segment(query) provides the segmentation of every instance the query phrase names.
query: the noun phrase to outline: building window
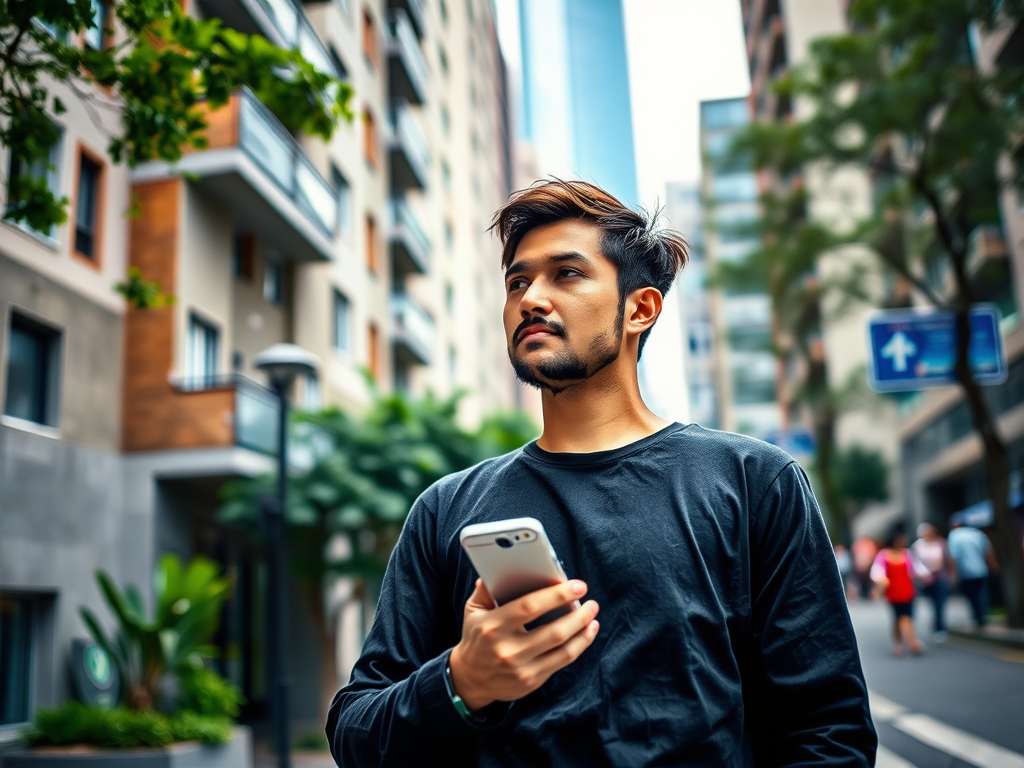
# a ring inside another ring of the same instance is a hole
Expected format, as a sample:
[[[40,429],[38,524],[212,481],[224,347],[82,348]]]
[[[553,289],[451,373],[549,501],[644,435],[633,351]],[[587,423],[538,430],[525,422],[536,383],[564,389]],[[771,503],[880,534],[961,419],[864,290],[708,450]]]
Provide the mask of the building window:
[[[350,184],[345,177],[337,168],[332,166],[332,179],[338,202],[338,215],[337,230],[340,235],[344,236],[350,233],[351,221],[351,202],[352,196]]]
[[[7,378],[4,414],[10,416],[46,426],[56,427],[59,396],[60,333],[56,330],[13,312],[11,316],[7,360]]]
[[[107,37],[104,28],[108,19],[108,9],[106,4],[100,0],[92,0],[92,25],[84,30],[83,41],[87,48],[98,51],[106,47],[107,43]]]
[[[236,234],[234,239],[232,261],[233,273],[236,277],[250,281],[255,277],[255,237],[251,234],[245,233],[243,234]]]
[[[370,272],[376,274],[378,270],[378,262],[377,227],[373,216],[367,215],[366,220],[366,266]]]
[[[36,620],[34,602],[29,598],[0,595],[0,727],[28,722],[31,718],[31,684],[34,668],[33,654]]]
[[[448,353],[448,359],[449,379],[451,383],[455,383],[457,376],[457,353],[454,346],[449,346]]]
[[[450,222],[446,221],[444,225],[444,237],[446,249],[450,252],[454,252],[454,233],[453,228]]]
[[[378,167],[379,162],[378,145],[375,120],[372,114],[369,110],[364,110],[363,114],[364,130],[364,155],[369,164],[374,168]]]
[[[51,144],[48,158],[44,160],[37,160],[27,165],[11,153],[8,170],[8,195],[7,206],[8,218],[16,215],[27,206],[27,201],[15,201],[10,198],[11,187],[9,183],[21,177],[30,180],[45,180],[48,189],[55,197],[59,197],[60,175],[60,164],[62,145],[62,138],[60,130],[55,127],[55,141]],[[34,233],[53,239],[55,230],[52,226],[45,231],[35,230],[25,222],[21,222],[17,225]]]
[[[443,184],[446,190],[450,191],[452,181],[450,168],[446,160],[442,160],[441,163],[442,178]]]
[[[376,67],[378,54],[377,34],[372,14],[369,9],[364,7],[362,15],[363,19],[362,34],[362,46],[364,55],[367,61],[371,66]]]
[[[451,124],[449,111],[445,105],[442,104],[440,113],[443,132],[446,136],[450,135]]]
[[[80,150],[75,210],[75,232],[74,245],[76,253],[90,260],[96,261],[98,256],[98,229],[100,218],[100,197],[102,193],[102,165],[87,152]]]
[[[448,19],[448,12],[447,7],[446,0],[440,0],[439,6],[441,19],[443,23],[447,23]]]
[[[282,303],[283,295],[283,280],[282,267],[279,261],[273,258],[267,257],[265,263],[263,290],[264,299],[271,303],[278,304]]]
[[[449,316],[454,316],[454,291],[451,283],[447,283],[445,287],[445,305]]]
[[[306,410],[319,410],[321,407],[321,393],[319,377],[314,372],[304,377],[303,388],[303,408]]]
[[[440,66],[444,76],[447,77],[449,72],[449,68],[448,61],[445,49],[439,45],[438,53]]]
[[[198,388],[211,385],[218,372],[219,332],[215,326],[192,313],[189,322],[188,345],[187,376],[190,385]]]
[[[332,44],[329,48],[328,54],[334,67],[336,70],[338,79],[347,82],[349,79],[349,74],[348,69],[340,55]]]
[[[343,352],[351,352],[351,301],[339,291],[335,290],[333,306],[333,344],[336,349]]]
[[[379,380],[380,374],[379,335],[378,329],[375,323],[371,322],[368,326],[368,365],[369,371],[374,380]]]

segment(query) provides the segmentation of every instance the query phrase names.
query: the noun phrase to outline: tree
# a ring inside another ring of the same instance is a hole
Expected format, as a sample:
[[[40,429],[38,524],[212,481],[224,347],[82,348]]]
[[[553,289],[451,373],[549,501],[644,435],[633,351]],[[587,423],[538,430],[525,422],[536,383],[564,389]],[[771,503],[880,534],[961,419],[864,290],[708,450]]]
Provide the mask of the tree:
[[[870,174],[878,194],[874,214],[859,225],[859,235],[884,265],[914,289],[921,300],[954,313],[957,332],[955,375],[983,445],[985,471],[996,522],[996,541],[1011,624],[1024,627],[1024,560],[1009,506],[1009,464],[1007,448],[980,386],[974,381],[968,362],[968,311],[983,295],[969,263],[970,237],[977,227],[999,221],[998,195],[1010,187],[1024,194],[1024,163],[1009,162],[1024,132],[1024,66],[1010,61],[996,71],[982,72],[972,63],[970,29],[991,30],[998,22],[1012,26],[1024,18],[1024,0],[852,0],[848,12],[852,32],[813,41],[808,62],[780,80],[776,90],[814,108],[809,117],[786,124],[752,126],[743,142],[758,167],[782,172],[796,162],[830,171],[854,167]]]
[[[350,86],[315,68],[296,50],[283,50],[256,34],[251,36],[223,27],[219,19],[202,20],[186,15],[179,0],[121,0],[102,4],[91,0],[4,0],[0,5],[0,144],[9,148],[13,172],[7,180],[7,219],[43,232],[67,220],[67,199],[56,197],[41,170],[48,168],[50,149],[60,136],[53,119],[66,112],[64,103],[51,92],[54,82],[66,83],[94,114],[112,110],[119,115],[121,131],[110,137],[108,152],[112,160],[133,166],[152,159],[177,162],[185,149],[206,147],[204,105],[211,110],[226,103],[232,92],[246,85],[290,128],[329,139],[339,118],[350,119]]]
[[[435,481],[487,458],[517,448],[536,435],[536,428],[523,415],[499,414],[486,419],[477,433],[469,432],[456,423],[458,396],[440,401],[432,396],[413,401],[400,394],[384,395],[376,393],[370,410],[358,417],[337,409],[297,415],[294,427],[295,439],[313,458],[309,468],[290,477],[286,519],[289,530],[290,568],[301,587],[306,607],[316,627],[321,651],[321,705],[325,711],[336,690],[335,637],[324,608],[325,580],[338,575],[354,578],[357,597],[362,597],[368,587],[380,581],[405,519],[417,497]],[[225,501],[217,516],[222,523],[256,527],[261,496],[274,493],[276,477],[270,475],[229,483],[221,492]]]

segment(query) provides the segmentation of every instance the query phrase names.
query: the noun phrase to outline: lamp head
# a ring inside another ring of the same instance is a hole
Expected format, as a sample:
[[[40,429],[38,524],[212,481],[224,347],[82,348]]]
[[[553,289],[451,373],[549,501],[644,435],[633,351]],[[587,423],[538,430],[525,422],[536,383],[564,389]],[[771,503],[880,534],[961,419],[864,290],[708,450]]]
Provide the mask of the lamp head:
[[[320,361],[314,354],[294,344],[286,343],[278,343],[260,352],[253,361],[256,368],[266,373],[271,383],[275,388],[286,389],[297,376],[315,374],[320,365]]]

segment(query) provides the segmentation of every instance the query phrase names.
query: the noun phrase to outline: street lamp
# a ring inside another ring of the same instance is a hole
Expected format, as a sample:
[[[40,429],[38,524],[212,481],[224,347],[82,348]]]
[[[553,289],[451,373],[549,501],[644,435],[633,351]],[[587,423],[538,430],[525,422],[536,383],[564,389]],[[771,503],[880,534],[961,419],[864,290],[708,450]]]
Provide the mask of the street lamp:
[[[287,451],[288,391],[297,376],[314,374],[319,366],[319,359],[308,351],[294,344],[278,343],[259,353],[254,359],[254,366],[268,375],[269,383],[279,400],[279,415],[277,449],[278,465],[277,504],[264,504],[271,552],[269,567],[270,598],[268,609],[269,638],[272,644],[271,657],[273,688],[276,692],[273,703],[279,768],[290,768],[289,748],[288,695],[291,682],[287,666],[286,641],[286,524],[285,515],[287,495]]]

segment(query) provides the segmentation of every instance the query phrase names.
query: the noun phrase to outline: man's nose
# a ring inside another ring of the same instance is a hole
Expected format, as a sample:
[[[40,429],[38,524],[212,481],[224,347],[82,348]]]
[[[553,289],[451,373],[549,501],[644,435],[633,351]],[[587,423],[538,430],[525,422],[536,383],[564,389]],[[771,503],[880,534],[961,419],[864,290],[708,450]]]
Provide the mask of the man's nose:
[[[520,305],[520,312],[524,318],[534,314],[548,314],[551,310],[551,305],[548,288],[545,281],[541,280],[534,280],[524,292],[521,298]]]

